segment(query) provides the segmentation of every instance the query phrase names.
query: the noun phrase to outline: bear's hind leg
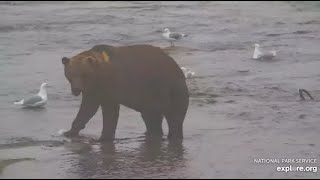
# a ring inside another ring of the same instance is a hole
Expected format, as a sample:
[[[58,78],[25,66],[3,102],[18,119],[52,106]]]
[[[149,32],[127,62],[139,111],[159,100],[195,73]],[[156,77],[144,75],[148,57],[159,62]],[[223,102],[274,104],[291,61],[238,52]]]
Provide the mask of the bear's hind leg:
[[[163,115],[159,113],[151,112],[142,112],[141,115],[146,125],[147,130],[146,135],[148,137],[152,137],[150,138],[157,137],[162,137],[163,135],[162,125]]]
[[[169,130],[168,137],[169,140],[179,140],[183,139],[183,126],[184,120],[187,112],[188,104],[188,100],[187,103],[182,104],[174,106],[173,105],[167,113],[165,113],[165,117],[167,121]]]
[[[186,116],[189,105],[189,99],[188,88],[184,81],[182,84],[176,84],[176,85],[171,92],[171,101],[170,105],[168,105],[164,115],[167,121],[169,129],[168,138],[170,140],[179,140],[179,141],[183,139],[183,126],[184,120]]]
[[[168,138],[169,139],[183,139],[183,126],[184,116],[181,114],[167,114],[166,117],[169,129]]]

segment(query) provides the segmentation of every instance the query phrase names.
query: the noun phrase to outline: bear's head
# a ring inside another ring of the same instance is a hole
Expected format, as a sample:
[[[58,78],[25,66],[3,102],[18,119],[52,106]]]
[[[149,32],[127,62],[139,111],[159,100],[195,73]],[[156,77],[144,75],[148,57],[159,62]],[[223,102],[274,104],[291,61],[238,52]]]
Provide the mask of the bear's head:
[[[82,93],[97,86],[100,82],[99,81],[101,74],[101,69],[108,60],[108,56],[106,54],[85,52],[71,58],[63,57],[62,59],[62,63],[64,66],[64,71],[65,75],[71,86],[71,90],[73,95],[78,96]]]

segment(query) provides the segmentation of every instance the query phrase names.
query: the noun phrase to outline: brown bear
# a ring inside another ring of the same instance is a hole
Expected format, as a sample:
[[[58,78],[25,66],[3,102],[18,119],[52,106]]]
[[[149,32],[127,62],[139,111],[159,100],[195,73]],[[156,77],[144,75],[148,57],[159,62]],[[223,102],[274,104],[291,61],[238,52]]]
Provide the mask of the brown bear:
[[[98,45],[71,58],[63,57],[62,62],[64,66],[65,75],[71,85],[71,90],[73,95],[77,96],[82,93],[82,100],[80,108],[70,130],[63,134],[68,137],[77,136],[80,130],[84,129],[86,124],[94,115],[101,105],[103,116],[103,127],[100,140],[114,140],[119,114],[120,105],[123,105],[136,111],[140,112],[146,126],[146,133],[147,137],[162,137],[163,133],[162,128],[162,121],[165,116],[169,128],[168,139],[183,139],[183,124],[189,104],[189,94],[184,74],[176,62],[161,49],[150,45],[137,45],[117,47],[106,45]]]

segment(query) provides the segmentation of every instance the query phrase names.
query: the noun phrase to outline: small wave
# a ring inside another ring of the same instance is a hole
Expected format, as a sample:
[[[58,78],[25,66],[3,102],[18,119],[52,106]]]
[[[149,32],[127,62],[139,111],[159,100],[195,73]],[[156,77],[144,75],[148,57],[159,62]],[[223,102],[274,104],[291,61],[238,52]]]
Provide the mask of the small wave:
[[[312,31],[302,30],[298,30],[300,31],[296,31],[291,34],[307,34],[312,33]]]
[[[152,6],[150,7],[143,7],[140,11],[140,12],[149,11],[156,11],[160,9],[162,7],[160,6]]]
[[[246,48],[246,47],[242,45],[244,44],[211,44],[211,45],[206,43],[206,44],[200,46],[204,47],[200,49],[204,50],[202,49],[207,49],[208,52],[222,51],[235,50],[245,50]]]
[[[268,34],[265,36],[270,37],[275,37],[287,34],[285,33],[280,33],[282,34],[278,33],[274,33],[272,34]]]
[[[11,95],[6,93],[4,94],[0,94],[0,98],[1,96],[4,97]]]
[[[16,2],[8,1],[0,1],[0,5],[17,5],[17,3]]]
[[[17,25],[13,26],[2,26],[4,25],[0,26],[0,32],[10,32],[16,30],[20,30],[18,29],[23,30],[24,29],[23,26],[19,25],[21,26]]]
[[[315,20],[311,20],[309,21],[296,23],[299,25],[303,25],[314,24],[320,24],[320,21]]]
[[[23,31],[40,30],[47,30],[47,31],[53,28],[57,28],[55,27],[53,27],[47,24],[48,25],[44,24],[18,24],[16,25],[4,25],[0,26],[0,32],[4,32],[8,33],[7,32],[19,31]]]
[[[283,25],[287,23],[285,23],[280,21],[275,23],[277,25]]]
[[[0,144],[0,149],[4,149],[19,148],[33,146],[39,146],[43,145],[50,146],[59,146],[64,144],[65,142],[66,141],[50,140],[35,140],[31,138],[25,137],[21,137],[19,138],[15,138],[10,140],[16,142],[13,142],[5,144]]]
[[[308,34],[312,33],[312,31],[302,30],[297,30],[299,31],[295,31],[291,33],[274,33],[266,34],[267,37],[276,37],[284,35],[293,34]]]
[[[214,98],[219,97],[219,95],[206,93],[200,92],[194,92],[196,93],[191,92],[190,95],[192,97],[196,97],[200,98],[201,97]]]
[[[202,106],[206,104],[206,105],[210,104],[214,104],[218,102],[217,101],[215,98],[219,97],[218,95],[210,93],[208,89],[207,92],[196,92],[195,91],[197,90],[190,90],[190,95],[192,103],[193,102],[198,103],[199,106]]]
[[[23,161],[28,161],[37,160],[34,158],[19,158],[17,159],[10,159],[0,160],[0,173],[8,166],[12,164],[17,163]]]
[[[143,7],[141,6],[110,6],[107,8],[114,9],[139,9]],[[146,8],[145,6],[144,8]]]

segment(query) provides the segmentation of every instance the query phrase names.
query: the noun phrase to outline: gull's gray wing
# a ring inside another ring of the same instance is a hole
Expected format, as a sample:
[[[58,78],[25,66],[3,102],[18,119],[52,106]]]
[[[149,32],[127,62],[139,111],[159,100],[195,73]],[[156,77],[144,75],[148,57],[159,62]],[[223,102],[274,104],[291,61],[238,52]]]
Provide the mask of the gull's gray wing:
[[[270,53],[265,53],[267,54],[263,54],[259,57],[262,59],[271,59],[275,57],[274,54]]]
[[[177,39],[181,39],[182,38],[182,34],[178,33],[171,33],[170,32],[169,37],[177,40]]]
[[[30,97],[26,99],[25,99],[23,104],[26,105],[32,105],[43,100],[42,99],[40,96],[36,95],[31,97]]]

